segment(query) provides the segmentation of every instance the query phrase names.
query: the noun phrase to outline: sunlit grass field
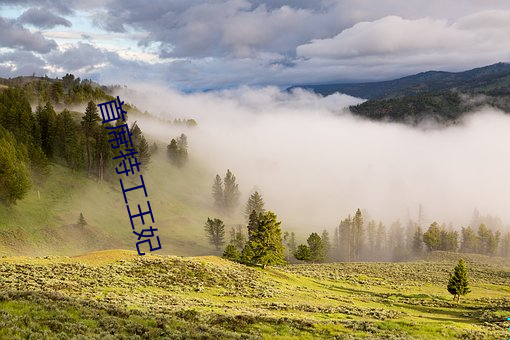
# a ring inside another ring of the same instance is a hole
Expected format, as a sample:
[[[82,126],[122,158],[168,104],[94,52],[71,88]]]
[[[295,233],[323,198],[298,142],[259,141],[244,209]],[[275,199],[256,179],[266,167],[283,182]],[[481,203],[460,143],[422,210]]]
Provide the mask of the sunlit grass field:
[[[464,254],[469,270],[472,292],[455,304],[446,289],[448,275],[456,264],[459,254],[437,253],[426,261],[403,263],[349,263],[294,265],[263,269],[248,267],[215,257],[138,256],[135,252],[110,250],[73,257],[4,257],[0,259],[0,336],[7,339],[16,338],[120,338],[144,339],[155,338],[222,338],[265,339],[359,338],[432,339],[448,338],[481,339],[504,339],[509,337],[507,318],[510,314],[510,266],[506,260]]]

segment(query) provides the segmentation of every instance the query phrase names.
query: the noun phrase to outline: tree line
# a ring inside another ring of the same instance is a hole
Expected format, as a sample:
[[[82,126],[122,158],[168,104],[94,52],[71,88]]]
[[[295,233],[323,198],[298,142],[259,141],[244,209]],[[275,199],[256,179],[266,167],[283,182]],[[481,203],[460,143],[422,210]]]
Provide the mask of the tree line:
[[[383,223],[372,220],[365,222],[361,210],[357,209],[353,217],[349,216],[341,221],[335,229],[332,238],[327,230],[323,230],[321,236],[316,232],[310,233],[306,243],[290,249],[297,260],[311,262],[360,261],[399,261],[418,257],[427,251],[434,251],[438,250],[456,252],[485,254],[483,255],[510,257],[510,232],[503,234],[497,229],[491,229],[482,222],[476,229],[472,227],[462,227],[460,233],[451,226],[434,222],[425,230],[416,222],[410,221],[404,228],[398,220],[387,229]]]

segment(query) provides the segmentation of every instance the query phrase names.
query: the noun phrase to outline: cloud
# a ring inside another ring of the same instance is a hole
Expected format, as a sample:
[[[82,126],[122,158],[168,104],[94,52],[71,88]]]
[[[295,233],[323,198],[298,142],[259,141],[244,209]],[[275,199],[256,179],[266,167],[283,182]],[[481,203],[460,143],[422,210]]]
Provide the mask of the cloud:
[[[325,39],[315,39],[308,43],[297,47],[297,56],[308,59],[311,64],[316,64],[322,59],[324,64],[349,65],[356,67],[362,73],[361,67],[379,65],[383,70],[394,65],[398,65],[419,71],[425,68],[437,67],[449,69],[463,69],[479,65],[489,64],[510,59],[510,11],[497,10],[480,12],[461,18],[452,23],[441,19],[426,18],[411,20],[396,16],[388,16],[377,20],[358,23],[333,37]]]
[[[47,60],[50,63],[65,70],[74,71],[82,70],[82,72],[90,72],[102,64],[108,61],[107,53],[88,43],[79,43],[61,52],[57,51],[48,56]]]
[[[38,57],[31,52],[25,51],[15,51],[11,52],[0,54],[0,64],[4,64],[3,65],[0,71],[0,76],[5,77],[10,77],[14,74],[31,75],[34,73],[38,75],[46,74],[48,72],[45,69],[46,62],[42,59]]]
[[[46,28],[46,29],[61,25],[64,26],[69,27],[72,25],[70,21],[62,17],[56,15],[50,12],[46,9],[40,8],[30,8],[21,15],[18,19],[19,22],[25,24],[27,23],[40,28]]]
[[[222,175],[230,168],[239,180],[243,203],[255,186],[259,188],[268,208],[276,212],[286,228],[300,228],[314,231],[337,226],[340,220],[359,208],[366,209],[372,218],[380,219],[388,224],[398,218],[404,223],[410,218],[417,219],[419,204],[423,206],[425,218],[424,223],[453,221],[456,226],[466,226],[475,207],[485,214],[499,215],[507,224],[510,220],[507,203],[510,199],[510,183],[507,179],[510,166],[509,160],[503,156],[510,141],[510,116],[489,109],[467,117],[462,125],[440,129],[420,129],[392,123],[371,122],[353,117],[343,109],[348,105],[359,103],[360,99],[338,94],[322,98],[304,91],[287,93],[271,87],[258,89],[245,87],[237,89],[204,93],[185,94],[143,84],[137,92],[121,93],[121,98],[166,118],[186,117],[197,119],[198,125],[196,129],[185,131],[188,136],[190,158],[196,164],[205,164],[211,184],[216,173]],[[157,122],[137,118],[143,131],[167,144],[170,139],[183,131]],[[211,187],[205,187],[202,195],[208,195]]]
[[[11,20],[0,17],[0,30],[2,33],[0,36],[0,46],[14,48],[42,53],[47,53],[56,48],[58,44],[53,40],[47,40],[40,32],[33,33],[24,28],[13,20]]]

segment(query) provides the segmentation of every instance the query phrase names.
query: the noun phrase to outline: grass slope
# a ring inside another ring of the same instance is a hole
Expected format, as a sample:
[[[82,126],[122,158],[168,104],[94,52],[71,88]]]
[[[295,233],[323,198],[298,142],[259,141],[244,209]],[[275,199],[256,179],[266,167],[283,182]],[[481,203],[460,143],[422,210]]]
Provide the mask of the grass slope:
[[[136,236],[132,234],[129,218],[117,174],[113,182],[100,182],[95,179],[89,179],[84,173],[74,172],[67,168],[56,164],[51,164],[49,173],[41,183],[36,183],[25,198],[10,208],[0,204],[0,255],[74,255],[90,251],[115,248],[136,249]],[[207,254],[215,253],[213,249],[208,245],[203,232],[203,225],[207,217],[218,215],[211,207],[210,188],[212,178],[204,169],[192,162],[182,170],[177,169],[169,164],[164,154],[154,156],[150,167],[143,175],[149,197],[144,197],[142,190],[134,191],[127,194],[132,213],[139,203],[143,211],[147,210],[146,200],[150,201],[155,221],[153,225],[158,231],[163,248],[157,253],[186,255]],[[138,175],[122,178],[126,188],[142,184]],[[83,227],[76,225],[81,211],[89,225]]]
[[[89,339],[128,338],[137,339],[162,338],[173,339],[188,338],[299,339],[316,338],[353,338],[434,339],[438,338],[501,339],[509,336],[506,319],[510,314],[510,264],[501,259],[497,262],[482,256],[466,256],[473,291],[458,304],[454,304],[445,287],[449,273],[456,264],[457,254],[437,253],[428,262],[396,263],[352,263],[297,265],[271,268],[264,270],[244,266],[215,257],[205,257],[139,256],[129,251],[103,251],[75,257],[5,257],[0,259],[0,338],[74,338]]]

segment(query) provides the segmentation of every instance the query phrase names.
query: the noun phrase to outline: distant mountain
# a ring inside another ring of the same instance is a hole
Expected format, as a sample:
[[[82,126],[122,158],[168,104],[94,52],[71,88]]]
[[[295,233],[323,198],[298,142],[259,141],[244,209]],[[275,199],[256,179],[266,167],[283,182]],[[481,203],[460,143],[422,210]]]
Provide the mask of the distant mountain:
[[[429,71],[393,80],[377,82],[359,83],[332,84],[314,85],[301,85],[290,87],[289,90],[295,88],[303,88],[312,90],[323,95],[329,95],[333,93],[338,92],[361,98],[370,99],[378,99],[395,98],[426,93],[434,93],[455,90],[459,92],[494,94],[506,94],[510,93],[510,63],[499,63],[462,72]]]

